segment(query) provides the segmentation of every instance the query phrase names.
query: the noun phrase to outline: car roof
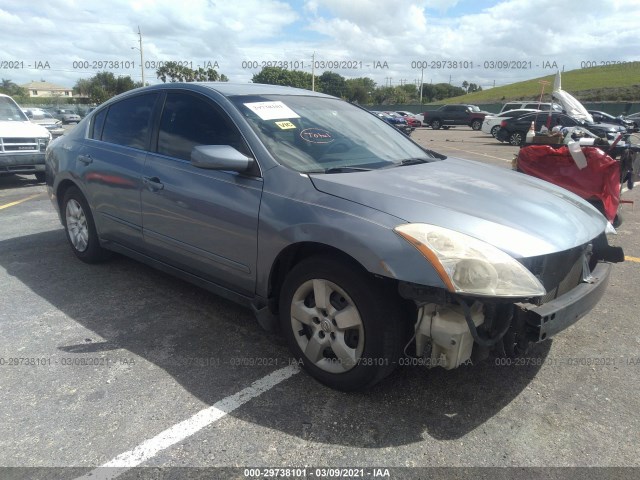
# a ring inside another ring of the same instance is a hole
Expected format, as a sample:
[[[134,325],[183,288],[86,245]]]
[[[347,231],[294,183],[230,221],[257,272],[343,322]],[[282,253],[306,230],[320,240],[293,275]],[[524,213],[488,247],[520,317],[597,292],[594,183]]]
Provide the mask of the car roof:
[[[249,95],[300,95],[333,98],[331,96],[309,90],[299,88],[276,85],[253,83],[210,82],[173,82],[169,83],[158,84],[148,87],[142,87],[150,90],[168,88],[188,88],[191,86],[199,86],[207,88],[227,97]]]

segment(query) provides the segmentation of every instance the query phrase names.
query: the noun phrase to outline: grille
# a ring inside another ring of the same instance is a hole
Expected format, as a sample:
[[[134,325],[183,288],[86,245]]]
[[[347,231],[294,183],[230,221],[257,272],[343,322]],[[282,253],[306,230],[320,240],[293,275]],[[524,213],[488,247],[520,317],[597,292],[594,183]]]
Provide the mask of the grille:
[[[584,259],[584,255],[588,245],[584,245],[579,247],[565,251],[543,256],[530,258],[523,262],[523,263],[541,282],[548,293],[539,299],[537,303],[542,304],[554,299],[566,293],[577,286],[582,280]]]
[[[39,152],[39,147],[38,142],[36,138],[0,138],[0,152]]]
[[[582,255],[580,256],[565,278],[559,283],[557,287],[552,290],[540,299],[540,303],[543,304],[560,296],[566,293],[577,286],[582,281],[583,273],[583,266],[584,264]]]

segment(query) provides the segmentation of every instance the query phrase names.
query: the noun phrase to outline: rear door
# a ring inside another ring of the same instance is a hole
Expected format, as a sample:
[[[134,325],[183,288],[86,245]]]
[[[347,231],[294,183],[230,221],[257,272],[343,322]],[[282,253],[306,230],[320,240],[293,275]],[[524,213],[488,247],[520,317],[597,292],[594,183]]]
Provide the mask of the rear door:
[[[77,160],[77,170],[81,175],[86,186],[85,191],[95,213],[95,219],[100,236],[105,239],[117,242],[138,250],[143,247],[140,202],[141,176],[147,149],[150,144],[152,117],[159,93],[147,93],[129,97],[108,106],[94,116],[84,148]]]
[[[247,174],[198,168],[189,163],[192,149],[196,145],[230,145],[248,156],[252,155],[240,133],[224,110],[207,97],[187,91],[173,90],[166,94],[154,146],[144,165],[143,178],[144,185],[141,196],[144,240],[151,255],[162,261],[234,290],[244,293],[253,293],[255,288],[258,218],[263,183],[258,171]]]

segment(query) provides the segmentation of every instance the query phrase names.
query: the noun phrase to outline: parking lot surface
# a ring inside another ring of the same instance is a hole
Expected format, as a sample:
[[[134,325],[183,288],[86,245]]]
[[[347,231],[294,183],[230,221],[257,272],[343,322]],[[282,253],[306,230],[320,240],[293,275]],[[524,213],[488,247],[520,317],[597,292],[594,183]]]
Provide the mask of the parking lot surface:
[[[640,429],[640,328],[638,310],[640,294],[640,210],[627,203],[620,208],[625,220],[613,242],[625,249],[628,261],[615,265],[606,295],[590,314],[552,340],[535,346],[522,361],[507,363],[493,358],[451,371],[406,365],[368,392],[348,394],[330,390],[297,369],[281,337],[260,330],[251,312],[194,286],[121,256],[101,265],[87,265],[75,259],[43,185],[26,176],[0,177],[0,338],[0,467],[68,467],[60,470],[3,470],[1,476],[73,478],[134,478],[132,467],[309,467],[305,478],[322,477],[319,467],[363,468],[362,476],[373,479],[375,467],[640,467],[638,436]],[[416,130],[411,137],[432,150],[507,168],[518,149],[463,127],[446,131]],[[426,475],[424,470],[389,470],[390,479]],[[238,478],[262,478],[269,473],[240,470],[230,472]],[[623,199],[640,203],[639,188],[623,193]],[[353,478],[344,471],[324,474],[328,478]],[[614,475],[631,478],[639,470],[621,470]],[[210,479],[217,475],[215,470],[193,470]],[[615,471],[599,470],[599,479]],[[93,470],[105,464],[113,469]]]

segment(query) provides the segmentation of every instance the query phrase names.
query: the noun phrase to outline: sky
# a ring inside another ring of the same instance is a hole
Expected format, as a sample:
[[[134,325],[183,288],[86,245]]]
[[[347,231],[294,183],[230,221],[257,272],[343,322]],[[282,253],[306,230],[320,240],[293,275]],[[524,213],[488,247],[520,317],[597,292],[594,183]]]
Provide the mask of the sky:
[[[21,84],[43,80],[66,87],[105,70],[141,81],[143,66],[146,83],[160,83],[154,71],[165,61],[180,61],[190,68],[213,67],[234,82],[246,83],[265,66],[281,66],[320,74],[328,69],[349,78],[370,77],[379,85],[391,85],[446,82],[459,86],[465,81],[489,88],[567,70],[615,62],[640,61],[640,0],[583,0],[577,3],[545,0],[216,0],[55,0],[3,0],[0,4],[0,77]],[[142,35],[143,63],[140,56],[138,27]]]

